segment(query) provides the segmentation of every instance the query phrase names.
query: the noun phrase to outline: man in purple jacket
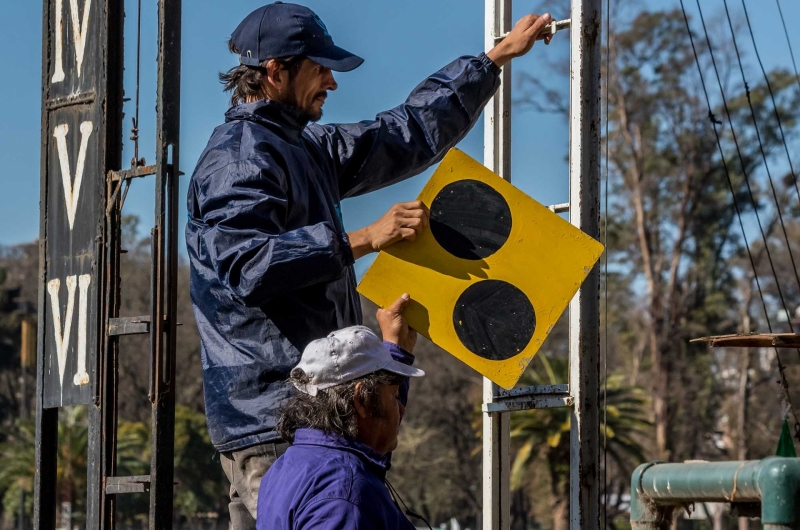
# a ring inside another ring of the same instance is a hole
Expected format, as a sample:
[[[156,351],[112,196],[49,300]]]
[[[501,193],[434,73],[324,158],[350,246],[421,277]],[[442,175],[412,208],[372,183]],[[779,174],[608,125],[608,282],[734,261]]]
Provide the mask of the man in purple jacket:
[[[404,415],[408,377],[420,377],[425,373],[411,366],[416,333],[407,328],[401,309],[409,300],[406,294],[389,309],[377,313],[384,340],[383,344],[367,327],[355,326],[330,333],[327,337],[312,342],[305,348],[298,366],[292,370],[290,381],[297,390],[289,401],[278,424],[278,433],[292,444],[267,472],[259,490],[256,530],[333,529],[415,529],[396,502],[385,477],[389,464],[388,453],[396,448],[400,423]]]

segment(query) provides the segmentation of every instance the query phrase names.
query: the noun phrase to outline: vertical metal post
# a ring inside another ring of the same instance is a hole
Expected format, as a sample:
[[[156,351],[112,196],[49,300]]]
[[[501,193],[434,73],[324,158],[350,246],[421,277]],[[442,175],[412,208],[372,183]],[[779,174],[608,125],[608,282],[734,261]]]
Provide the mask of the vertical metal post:
[[[34,527],[38,530],[54,530],[56,522],[56,483],[58,410],[53,408],[43,408],[45,357],[45,328],[41,324],[38,328],[36,375],[36,423],[34,493]],[[38,316],[37,320],[40,324],[45,321],[45,309],[47,262],[46,247],[47,233],[46,229],[47,211],[45,207],[40,208]],[[51,0],[43,0],[42,57],[49,58],[52,34],[51,27]],[[40,204],[46,204],[48,183],[47,174],[47,150],[42,147],[40,163]],[[42,107],[44,108],[49,97],[50,60],[43,60],[42,69]],[[41,127],[41,141],[43,147],[47,145],[50,128],[49,112],[42,112]]]
[[[570,479],[570,529],[599,529],[599,349],[599,266],[596,264],[570,305],[570,391],[574,401],[571,417]],[[600,88],[601,56],[601,0],[573,0],[571,8],[570,71],[570,222],[592,237],[599,238],[600,122],[601,95]]]
[[[509,492],[510,480],[510,415],[497,412],[483,414],[483,530],[508,530],[510,522],[510,497]],[[501,74],[501,87],[484,109],[484,165],[510,182],[511,126],[510,112],[511,102],[511,63],[506,63]],[[485,0],[485,48],[487,52],[494,47],[497,38],[511,30],[511,0]],[[484,379],[484,403],[492,403],[499,388],[488,379]]]
[[[98,310],[102,323],[98,329],[98,359],[97,394],[88,407],[87,505],[86,516],[86,530],[114,530],[113,496],[105,494],[104,477],[115,475],[116,465],[117,385],[118,380],[117,367],[116,344],[108,340],[107,330],[109,311],[115,311],[109,304],[117,301],[118,287],[118,253],[114,253],[111,241],[118,241],[112,234],[115,229],[109,222],[109,217],[107,213],[100,252],[98,281],[103,283],[103,293]],[[107,133],[103,147],[106,171],[97,177],[104,182],[106,202],[109,196],[109,188],[105,176],[110,169],[121,167],[122,141],[124,57],[124,4],[115,0],[106,0],[104,10],[106,14],[104,33],[108,44],[102,48],[105,81],[105,113]]]
[[[153,232],[153,278],[154,286],[151,324],[152,430],[153,434],[152,447],[149,526],[151,530],[172,528],[173,504],[175,387],[174,382],[177,300],[177,232],[179,161],[181,18],[181,0],[159,0],[158,8],[159,48],[158,52],[156,198],[155,226]]]

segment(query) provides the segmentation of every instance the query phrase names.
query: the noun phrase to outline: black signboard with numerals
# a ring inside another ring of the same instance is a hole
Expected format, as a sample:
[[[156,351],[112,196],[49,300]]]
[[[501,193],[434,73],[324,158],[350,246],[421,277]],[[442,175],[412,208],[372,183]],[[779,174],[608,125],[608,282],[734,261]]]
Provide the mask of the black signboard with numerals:
[[[109,21],[106,0],[47,0],[45,4],[42,129],[42,173],[41,204],[44,211],[40,229],[44,255],[42,270],[44,283],[40,299],[40,360],[42,368],[41,400],[44,408],[91,403],[97,395],[98,353],[102,344],[103,232],[105,228],[106,176],[109,165],[108,153],[116,153],[119,149],[109,150],[109,140],[119,142],[118,116],[113,115],[120,97],[118,86],[111,88],[116,75],[110,75],[109,51],[115,45],[109,42]]]

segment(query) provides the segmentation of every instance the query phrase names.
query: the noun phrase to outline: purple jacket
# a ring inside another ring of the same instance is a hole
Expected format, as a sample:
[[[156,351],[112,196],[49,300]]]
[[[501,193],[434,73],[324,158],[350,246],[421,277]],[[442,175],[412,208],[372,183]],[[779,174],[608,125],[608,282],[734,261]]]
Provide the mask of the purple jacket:
[[[358,441],[313,429],[298,429],[293,444],[270,468],[261,483],[258,499],[257,530],[273,530],[352,529],[411,530],[415,528],[393,501],[384,482],[385,474],[389,467],[389,459]]]
[[[359,530],[373,529],[392,530],[398,529],[411,530],[415,528],[392,499],[384,482],[386,472],[390,466],[389,455],[383,456],[359,441],[314,429],[297,429],[293,444],[269,469],[261,483],[258,497],[257,530],[310,530],[314,529]],[[408,364],[413,364],[413,356],[394,344],[384,342],[395,359]],[[400,400],[405,406],[408,390],[407,377],[400,391]]]

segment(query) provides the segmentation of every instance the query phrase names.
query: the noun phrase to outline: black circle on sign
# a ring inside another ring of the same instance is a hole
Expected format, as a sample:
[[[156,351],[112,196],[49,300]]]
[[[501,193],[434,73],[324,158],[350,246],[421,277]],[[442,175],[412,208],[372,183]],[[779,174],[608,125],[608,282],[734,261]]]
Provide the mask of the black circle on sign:
[[[456,257],[471,260],[477,260],[490,256],[502,247],[510,234],[512,223],[511,211],[504,197],[490,186],[479,181],[468,179],[451,183],[444,187],[433,200],[430,210],[430,223],[432,234],[441,247]]]
[[[529,299],[521,290],[509,283],[499,280],[483,280],[469,286],[460,296],[456,303],[453,314],[453,323],[458,337],[467,349],[483,358],[498,361],[508,359],[518,354],[527,346],[533,335],[536,324],[535,311]]]

